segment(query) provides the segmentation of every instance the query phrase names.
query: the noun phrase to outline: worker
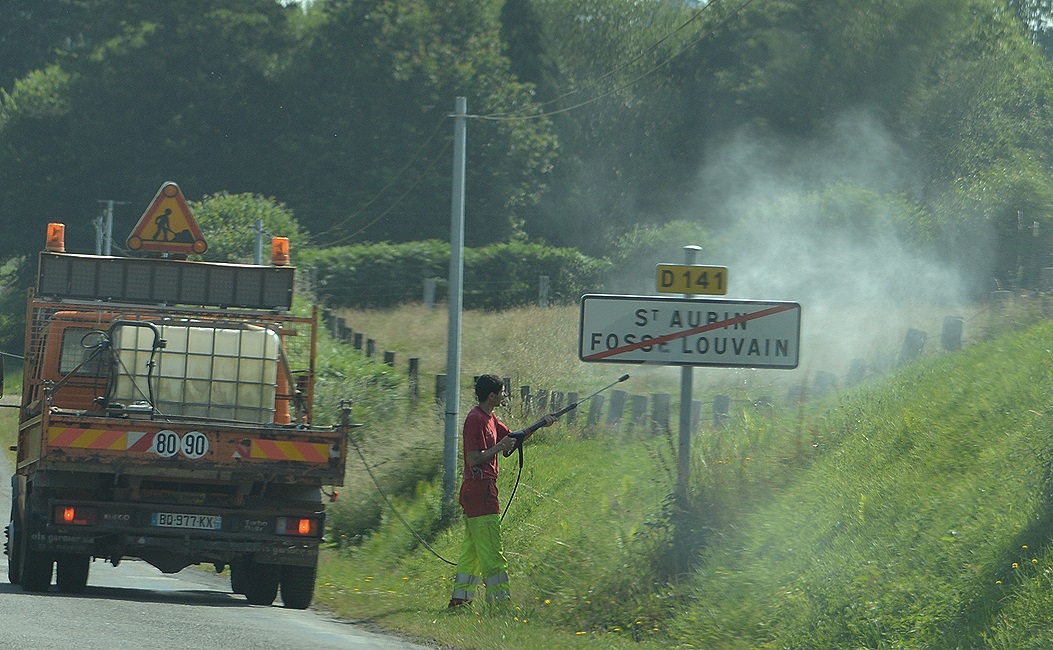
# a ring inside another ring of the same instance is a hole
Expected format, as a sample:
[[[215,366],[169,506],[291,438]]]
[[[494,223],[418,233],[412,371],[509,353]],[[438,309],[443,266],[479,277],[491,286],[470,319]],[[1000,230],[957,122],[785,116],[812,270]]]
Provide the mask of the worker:
[[[507,559],[503,552],[500,521],[500,505],[496,483],[498,475],[498,457],[500,453],[515,448],[516,439],[507,426],[496,417],[494,410],[505,398],[505,386],[500,378],[492,374],[479,376],[474,386],[478,403],[467,416],[463,428],[463,478],[459,498],[465,517],[465,534],[457,566],[453,594],[448,607],[455,608],[470,604],[480,580],[485,587],[488,602],[507,601],[510,597]],[[551,415],[545,415],[542,426],[549,426],[557,419]]]

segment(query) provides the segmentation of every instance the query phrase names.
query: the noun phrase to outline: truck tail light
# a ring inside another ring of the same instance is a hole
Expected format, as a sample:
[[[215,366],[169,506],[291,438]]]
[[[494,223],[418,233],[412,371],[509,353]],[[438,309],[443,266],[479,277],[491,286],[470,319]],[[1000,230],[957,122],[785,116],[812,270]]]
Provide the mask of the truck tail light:
[[[320,533],[320,519],[307,517],[277,517],[277,534],[289,536],[312,537],[317,537]]]
[[[54,523],[61,525],[94,525],[97,520],[97,509],[88,507],[65,505],[57,505],[54,511]]]

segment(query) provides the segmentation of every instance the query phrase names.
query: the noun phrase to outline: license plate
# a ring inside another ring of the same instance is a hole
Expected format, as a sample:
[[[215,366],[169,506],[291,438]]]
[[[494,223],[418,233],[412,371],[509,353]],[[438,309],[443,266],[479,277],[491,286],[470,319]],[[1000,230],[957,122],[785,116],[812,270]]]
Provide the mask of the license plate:
[[[151,525],[155,527],[180,528],[185,529],[212,530],[221,530],[222,522],[222,517],[217,515],[179,514],[181,513],[153,513]]]

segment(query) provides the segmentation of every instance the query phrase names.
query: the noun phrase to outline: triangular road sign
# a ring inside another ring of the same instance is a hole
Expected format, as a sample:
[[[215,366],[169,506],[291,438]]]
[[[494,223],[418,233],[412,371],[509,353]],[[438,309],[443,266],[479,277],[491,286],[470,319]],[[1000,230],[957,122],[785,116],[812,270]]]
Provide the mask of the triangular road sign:
[[[207,250],[207,245],[191,213],[177,184],[173,182],[166,182],[161,187],[128,238],[127,243],[128,248],[133,251],[185,254],[195,253],[200,254]]]

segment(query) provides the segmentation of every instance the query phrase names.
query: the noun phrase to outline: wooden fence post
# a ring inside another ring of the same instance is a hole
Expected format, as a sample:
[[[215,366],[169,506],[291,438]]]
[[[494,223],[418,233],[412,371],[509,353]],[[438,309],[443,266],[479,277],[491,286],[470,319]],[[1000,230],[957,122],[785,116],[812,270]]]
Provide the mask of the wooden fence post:
[[[845,380],[846,386],[851,386],[859,384],[864,380],[866,373],[866,363],[863,359],[855,358],[850,363],[849,370]]]
[[[552,391],[550,394],[550,412],[556,412],[563,408],[563,402],[565,394],[561,391]]]
[[[543,308],[547,308],[549,303],[549,275],[539,275],[539,306]]]
[[[599,423],[602,415],[603,405],[605,399],[603,395],[596,395],[590,402],[590,406],[587,421],[587,426],[591,428],[593,426]]]
[[[905,337],[900,357],[900,363],[906,363],[913,360],[920,355],[929,335],[925,332],[917,329],[909,328]]]
[[[964,318],[956,316],[945,316],[943,323],[943,327],[941,335],[941,340],[942,348],[946,351],[957,351],[961,349],[962,345],[962,335],[964,324]]]
[[[430,310],[435,307],[437,279],[433,277],[424,279],[423,292],[423,301],[426,308]]]
[[[656,435],[661,434],[668,434],[671,432],[670,423],[671,393],[653,393],[651,397],[652,411],[651,419],[652,429],[652,434]]]
[[[548,409],[548,403],[549,393],[548,389],[538,388],[536,396],[536,408],[539,413],[546,413]]]
[[[627,395],[626,391],[616,390],[612,390],[610,394],[611,401],[606,420],[608,424],[615,424],[621,421],[624,414],[624,409],[626,401]]]
[[[437,374],[435,378],[435,400],[441,411],[445,409],[446,393],[446,389],[447,383],[445,374]]]
[[[648,400],[647,396],[641,395],[631,395],[630,400],[631,418],[630,423],[633,428],[637,426],[645,424],[647,417],[647,408]]]
[[[412,402],[415,403],[419,400],[419,358],[409,358],[408,379],[409,395]]]
[[[816,373],[815,384],[815,395],[818,397],[826,394],[836,387],[836,376],[834,373],[827,371],[819,371]]]
[[[579,398],[579,394],[576,392],[569,392],[567,395],[567,405],[575,404]],[[573,424],[576,420],[577,416],[577,408],[576,408],[569,411],[566,415],[567,421],[569,424]]]
[[[724,395],[715,395],[713,402],[713,423],[715,428],[726,428],[729,419],[730,409],[730,396]]]

